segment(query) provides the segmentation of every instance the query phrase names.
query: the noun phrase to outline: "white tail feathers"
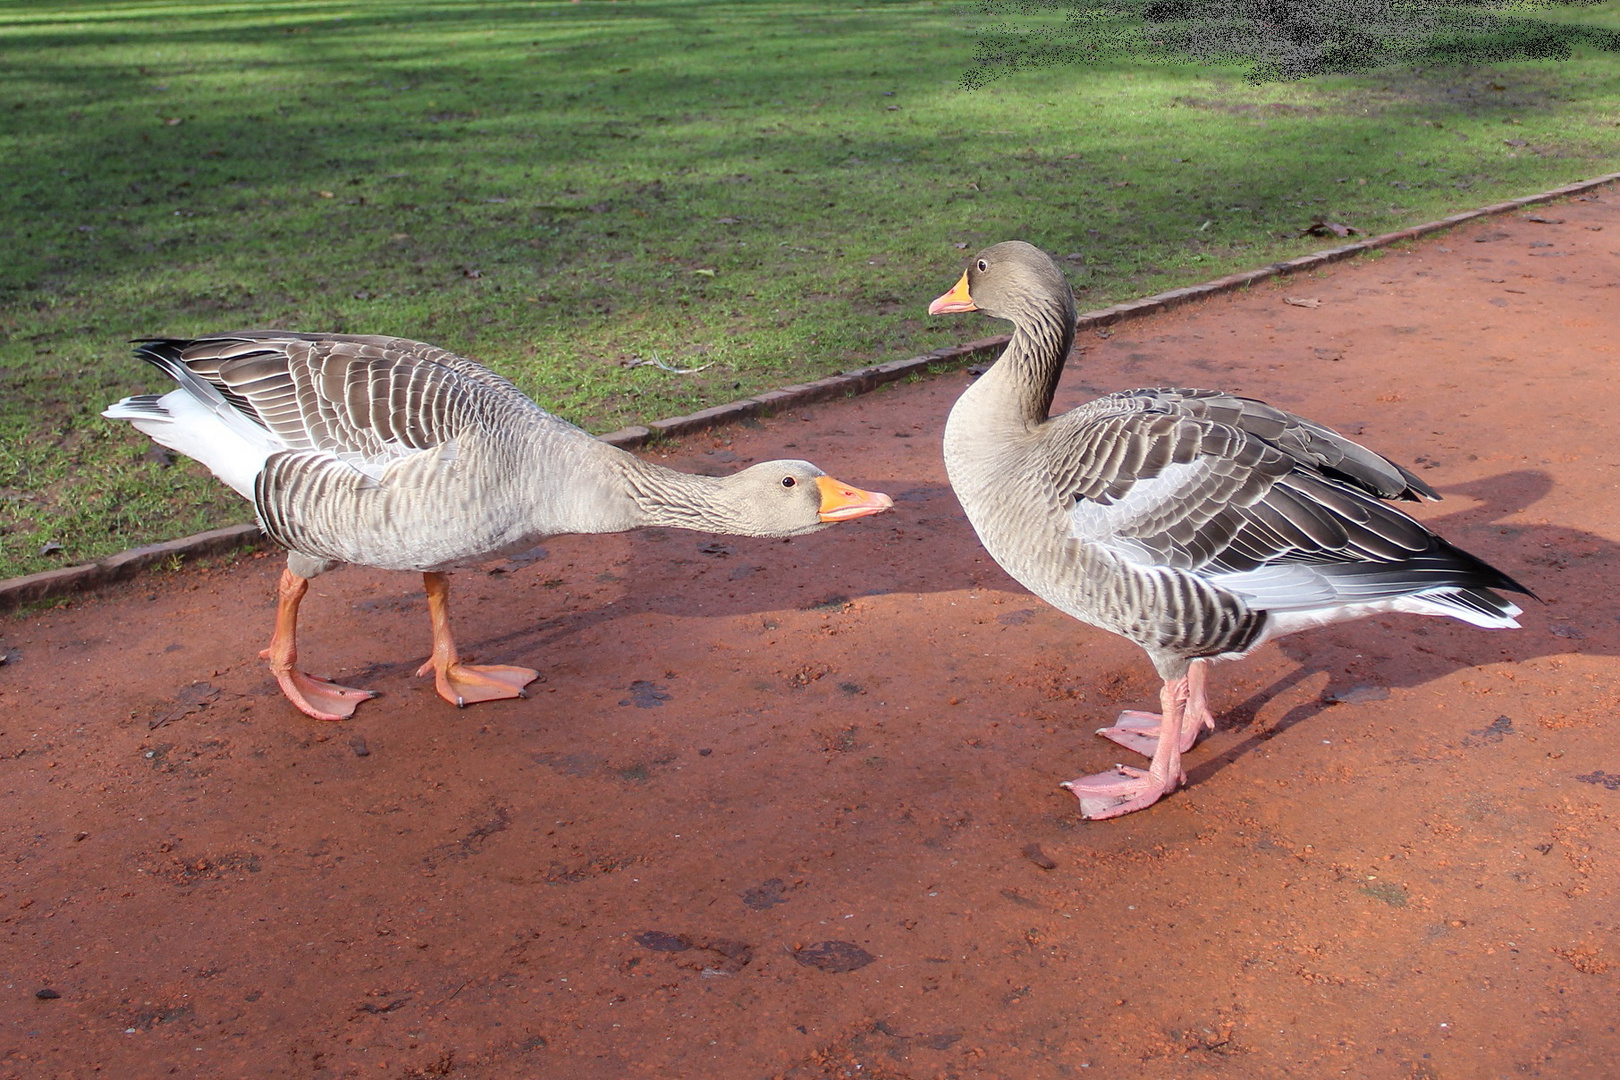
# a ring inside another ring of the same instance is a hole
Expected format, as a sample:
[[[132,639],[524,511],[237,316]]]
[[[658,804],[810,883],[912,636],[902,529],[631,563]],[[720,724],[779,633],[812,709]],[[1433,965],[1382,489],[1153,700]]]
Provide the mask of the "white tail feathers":
[[[107,418],[127,420],[158,443],[204,464],[223,482],[251,501],[254,496],[254,481],[269,456],[285,448],[274,436],[234,410],[216,393],[217,402],[201,400],[193,388],[187,385],[162,396],[140,395],[120,400],[101,413]]]

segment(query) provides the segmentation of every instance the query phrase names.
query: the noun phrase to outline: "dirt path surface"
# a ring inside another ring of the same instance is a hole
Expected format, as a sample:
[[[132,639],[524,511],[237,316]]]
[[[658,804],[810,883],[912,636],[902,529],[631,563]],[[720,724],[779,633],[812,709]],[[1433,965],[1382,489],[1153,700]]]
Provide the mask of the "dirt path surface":
[[[1620,753],[1611,734],[1620,645],[1620,417],[1610,405],[1620,327],[1620,195],[1608,190],[1085,337],[1058,404],[1133,385],[1192,385],[1238,390],[1323,421],[1418,469],[1447,499],[1417,514],[1540,593],[1517,633],[1396,615],[1299,635],[1212,673],[1220,729],[1188,756],[1190,788],[1120,821],[1087,824],[1058,782],[1107,767],[1124,752],[1091,734],[1125,705],[1153,705],[1157,683],[1139,651],[1059,615],[1014,585],[979,549],[943,479],[939,431],[968,375],[948,375],[693,438],[666,453],[670,465],[720,472],[774,456],[807,456],[845,480],[894,494],[896,511],[786,543],[663,532],[552,541],[527,557],[454,575],[454,612],[465,652],[542,669],[531,699],[453,710],[415,676],[429,633],[419,577],[351,569],[319,578],[305,607],[302,655],[310,669],[385,693],[344,724],[318,724],[291,709],[256,656],[270,633],[278,555],[155,577],[66,608],[0,624],[0,1077],[913,1078],[1614,1077],[1620,940]],[[955,266],[919,272],[917,308],[953,282]],[[1002,328],[967,315],[964,338]]]

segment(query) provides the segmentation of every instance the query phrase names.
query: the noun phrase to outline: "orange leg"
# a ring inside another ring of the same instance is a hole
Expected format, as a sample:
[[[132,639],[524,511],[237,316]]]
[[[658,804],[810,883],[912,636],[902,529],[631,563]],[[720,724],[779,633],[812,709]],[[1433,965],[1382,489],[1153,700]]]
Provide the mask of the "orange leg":
[[[308,579],[300,577],[288,569],[283,571],[279,584],[276,626],[270,645],[259,654],[266,659],[284,694],[300,711],[315,719],[333,721],[351,718],[359,703],[376,696],[374,692],[342,686],[327,679],[306,674],[296,668],[296,627],[299,605],[308,588]]]
[[[429,572],[423,574],[433,632],[433,656],[418,669],[418,676],[434,675],[438,693],[446,700],[460,707],[483,701],[527,696],[523,688],[540,674],[535,670],[521,667],[492,665],[468,665],[460,663],[450,628],[448,599],[449,595],[448,576],[442,573]]]

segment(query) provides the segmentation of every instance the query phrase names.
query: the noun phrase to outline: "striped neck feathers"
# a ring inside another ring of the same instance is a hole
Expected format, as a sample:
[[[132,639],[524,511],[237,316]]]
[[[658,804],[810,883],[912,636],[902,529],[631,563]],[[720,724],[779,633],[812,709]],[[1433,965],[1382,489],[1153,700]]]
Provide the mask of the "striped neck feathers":
[[[987,377],[995,376],[1012,392],[1022,418],[1033,425],[1048,419],[1056,389],[1075,336],[1075,312],[1072,296],[1065,289],[1060,296],[1035,297],[1004,315],[1014,322],[1014,331],[1006,348]]]

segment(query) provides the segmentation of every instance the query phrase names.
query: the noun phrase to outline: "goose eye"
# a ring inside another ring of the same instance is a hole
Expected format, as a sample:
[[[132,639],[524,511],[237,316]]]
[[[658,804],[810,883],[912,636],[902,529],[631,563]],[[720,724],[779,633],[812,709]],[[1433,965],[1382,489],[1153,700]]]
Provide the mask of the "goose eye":
[[[790,475],[782,478],[781,483],[784,488],[792,488],[796,486],[797,482],[796,478]]]
[[[982,273],[988,271],[988,264],[986,260],[981,259],[977,261],[976,267],[978,271]]]

